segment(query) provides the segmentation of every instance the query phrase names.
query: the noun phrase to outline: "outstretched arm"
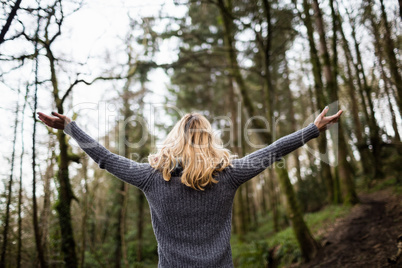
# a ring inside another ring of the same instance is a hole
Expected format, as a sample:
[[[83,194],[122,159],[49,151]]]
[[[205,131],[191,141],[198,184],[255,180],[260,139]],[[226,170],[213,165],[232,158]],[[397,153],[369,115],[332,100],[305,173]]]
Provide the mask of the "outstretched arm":
[[[339,120],[342,110],[333,116],[325,117],[325,115],[328,111],[327,106],[320,115],[315,119],[314,123],[311,123],[306,127],[302,129],[283,137],[266,147],[260,149],[240,159],[233,160],[233,167],[229,167],[228,170],[233,180],[234,184],[238,187],[243,183],[249,180],[259,174],[273,163],[289,153],[304,145],[305,143],[314,138],[318,137],[321,131],[325,131],[328,127]]]
[[[47,126],[64,130],[64,132],[74,138],[82,149],[98,164],[101,169],[106,169],[106,170],[120,179],[141,189],[144,189],[150,176],[149,177],[152,167],[147,163],[140,163],[113,153],[108,150],[87,134],[73,121],[64,115],[53,112],[51,113],[57,117],[52,117],[39,112],[39,119],[43,121]]]

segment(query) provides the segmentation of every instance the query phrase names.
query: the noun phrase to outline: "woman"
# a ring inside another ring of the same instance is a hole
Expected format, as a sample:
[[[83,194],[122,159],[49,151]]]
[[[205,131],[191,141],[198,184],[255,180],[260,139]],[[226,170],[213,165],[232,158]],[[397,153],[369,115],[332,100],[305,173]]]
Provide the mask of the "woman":
[[[232,207],[235,194],[240,185],[254,177],[280,158],[300,147],[311,139],[316,137],[329,126],[339,120],[342,110],[333,116],[325,117],[329,107],[326,107],[313,123],[302,129],[279,139],[267,147],[258,150],[240,159],[233,159],[228,150],[222,147],[220,139],[212,135],[211,125],[205,117],[197,113],[186,114],[174,127],[167,137],[162,148],[157,154],[149,156],[149,163],[139,163],[110,152],[78,127],[75,121],[63,115],[53,112],[54,117],[39,113],[39,119],[52,128],[61,129],[77,141],[80,146],[99,166],[124,181],[137,187],[143,191],[149,203],[153,228],[158,244],[159,267],[233,267],[230,243]]]

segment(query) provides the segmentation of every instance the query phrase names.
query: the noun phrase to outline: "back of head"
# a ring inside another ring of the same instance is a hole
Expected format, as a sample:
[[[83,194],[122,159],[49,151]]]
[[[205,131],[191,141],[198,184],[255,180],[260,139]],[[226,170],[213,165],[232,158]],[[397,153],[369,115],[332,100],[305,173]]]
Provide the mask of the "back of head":
[[[194,189],[204,190],[204,187],[218,182],[213,178],[218,172],[230,165],[230,161],[233,156],[228,149],[223,147],[221,139],[214,134],[210,123],[203,115],[193,112],[185,115],[176,124],[168,135],[159,152],[155,154],[151,154],[148,159],[152,167],[161,171],[163,175],[164,180],[169,181],[171,178],[171,172],[175,169],[176,165],[181,165],[183,169],[180,182]]]

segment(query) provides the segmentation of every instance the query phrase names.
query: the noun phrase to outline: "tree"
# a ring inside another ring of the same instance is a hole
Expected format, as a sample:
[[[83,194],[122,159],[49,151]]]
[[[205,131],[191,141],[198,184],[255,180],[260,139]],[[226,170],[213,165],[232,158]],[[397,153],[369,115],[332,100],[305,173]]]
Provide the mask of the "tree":
[[[282,190],[286,198],[288,215],[292,215],[293,229],[297,234],[296,235],[304,257],[306,260],[310,260],[316,255],[318,248],[318,244],[316,243],[303,219],[302,214],[297,212],[297,205],[291,205],[297,203],[293,187],[291,183],[286,169],[282,168],[280,169],[276,168]],[[232,6],[232,1],[227,1],[219,0],[217,4],[220,10],[222,19],[223,20],[225,41],[228,51],[227,55],[231,72],[240,90],[243,102],[250,116],[256,115],[253,107],[248,98],[246,86],[237,61],[236,52],[234,45],[235,40],[234,37]],[[265,43],[265,50],[266,56],[265,66],[268,66],[268,72],[270,65],[270,43],[269,40]],[[259,137],[265,142],[272,142],[273,133],[260,133]],[[269,20],[271,19],[269,2],[263,3],[265,18]],[[267,105],[271,105],[269,110],[273,111],[274,109],[271,98]],[[270,97],[274,99],[272,86],[268,93],[272,95]],[[270,84],[271,78],[269,80],[268,87]],[[265,23],[269,26],[269,21]]]
[[[26,93],[24,99],[24,103],[22,108],[21,125],[21,144],[20,165],[20,169],[19,171],[20,175],[19,182],[18,203],[18,226],[17,247],[17,258],[16,262],[17,264],[17,268],[21,268],[21,262],[22,240],[22,180],[23,176],[22,172],[23,166],[23,158],[25,151],[25,145],[23,136],[24,134],[24,120],[26,104],[27,104],[28,100],[27,100],[29,92],[29,86],[27,86],[26,89]]]
[[[12,150],[10,170],[10,176],[7,189],[8,191],[6,207],[6,212],[5,216],[3,234],[2,233],[3,239],[2,243],[3,242],[1,250],[0,267],[2,268],[6,267],[5,265],[5,261],[8,242],[8,236],[10,225],[9,227],[10,217],[10,208],[12,196],[12,188],[14,176],[14,172],[15,152],[15,147],[17,136],[18,119],[19,113],[19,101],[17,98],[17,103],[16,107],[13,134]],[[18,89],[18,98],[19,96],[20,91]]]
[[[326,79],[326,89],[328,93],[329,100],[332,102],[338,101],[338,91],[336,66],[332,68],[326,40],[323,17],[317,0],[313,0],[313,6],[315,13],[315,20],[320,39],[320,46],[321,56],[323,60],[323,65],[324,75]],[[342,124],[339,124],[338,144],[339,152],[339,166],[338,164],[342,192],[343,202],[348,203],[356,204],[358,200],[353,180],[351,176],[351,167],[347,159],[347,144],[344,135]],[[333,38],[336,39],[337,34],[336,23],[334,21]],[[337,57],[337,50],[336,45],[333,47],[334,53],[333,52],[334,57]],[[332,5],[333,6],[332,0],[331,1]]]
[[[381,10],[381,17],[385,33],[384,34],[385,51],[388,59],[389,69],[395,86],[397,90],[398,96],[398,102],[400,111],[402,111],[402,79],[398,65],[398,62],[395,53],[395,48],[394,41],[391,36],[391,28],[388,21],[387,14],[385,10],[384,1],[380,0]],[[371,5],[373,1],[369,0],[369,5]]]
[[[359,84],[360,94],[364,108],[364,112],[370,131],[369,138],[372,149],[373,163],[374,173],[372,177],[377,179],[383,177],[382,167],[381,150],[381,145],[380,130],[376,121],[375,117],[374,106],[371,94],[372,88],[368,83],[366,74],[363,67],[363,63],[360,48],[359,43],[356,36],[356,26],[352,18],[350,18],[351,22],[352,30],[352,36],[354,43],[355,51],[358,65],[355,68],[357,69],[358,77],[362,76],[362,82],[358,79]],[[379,31],[378,27],[374,21],[375,19],[372,12],[370,3],[368,3],[366,11],[370,20],[374,37],[375,42],[375,46],[380,46],[379,38]],[[350,12],[348,15],[350,16]],[[367,107],[366,102],[368,105]]]
[[[320,247],[311,234],[309,229],[304,220],[303,221],[303,216],[298,205],[298,202],[294,193],[293,187],[288,176],[288,174],[285,167],[278,169],[278,171],[283,173],[279,176],[283,179],[280,179],[281,188],[287,198],[287,204],[286,208],[290,219],[292,223],[292,227],[300,248],[303,256],[306,261],[312,260],[316,255]]]
[[[37,200],[36,193],[36,133],[36,123],[37,123],[36,119],[37,101],[38,87],[39,81],[38,77],[39,61],[38,57],[39,53],[38,42],[40,27],[40,23],[41,19],[38,15],[37,22],[37,26],[35,34],[35,38],[33,40],[35,47],[35,53],[36,57],[35,62],[35,81],[34,88],[35,86],[34,96],[33,123],[32,146],[32,173],[33,179],[32,177],[32,181],[33,188],[32,186],[33,208],[33,222],[35,238],[35,242],[38,256],[40,264],[42,268],[47,268],[47,263],[45,259],[43,249],[41,243],[41,235],[38,222]]]
[[[310,51],[310,59],[312,67],[312,71],[314,79],[314,92],[316,100],[316,109],[320,110],[325,107],[326,99],[322,77],[322,70],[321,63],[319,59],[318,52],[314,38],[314,31],[312,19],[310,15],[310,5],[307,0],[303,0],[303,8],[304,16],[299,10],[299,17],[303,22],[307,30],[307,34]],[[334,179],[331,173],[331,169],[328,163],[324,161],[320,161],[320,175],[322,179],[326,184],[327,191],[328,195],[328,202],[330,203],[335,202],[337,194],[335,191]],[[322,137],[318,139],[319,145],[319,151],[323,153],[327,150],[327,142],[326,137]],[[293,3],[297,4],[296,2]]]
[[[359,86],[358,90],[362,93],[360,79],[356,78],[356,74],[354,74],[352,66],[354,66],[355,73],[359,73],[358,67],[354,64],[351,50],[349,46],[349,43],[345,35],[341,18],[338,13],[337,19],[339,24],[339,33],[341,34],[342,42],[342,46],[345,53],[345,57],[347,77],[343,76],[343,78],[347,84],[351,103],[350,107],[352,114],[354,126],[355,126],[353,130],[356,136],[357,140],[356,146],[360,154],[365,161],[361,161],[364,175],[369,178],[372,174],[372,164],[373,158],[369,151],[369,149],[366,141],[367,139],[366,135],[362,129],[365,125],[362,121],[359,115],[359,109],[361,101],[356,93],[355,83],[356,79]],[[362,110],[366,110],[364,104]]]

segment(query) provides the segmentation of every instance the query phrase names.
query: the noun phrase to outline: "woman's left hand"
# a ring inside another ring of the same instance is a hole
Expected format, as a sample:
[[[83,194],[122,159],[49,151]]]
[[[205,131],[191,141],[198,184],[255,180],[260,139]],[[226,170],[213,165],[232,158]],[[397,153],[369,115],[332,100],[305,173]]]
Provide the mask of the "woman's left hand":
[[[315,119],[314,124],[316,125],[320,132],[323,131],[324,131],[329,128],[332,124],[336,123],[339,119],[339,118],[343,111],[341,110],[339,110],[336,114],[331,116],[325,117],[325,115],[328,111],[329,109],[327,105],[319,116]]]
[[[43,122],[48,126],[53,128],[58,129],[64,130],[65,126],[72,121],[70,118],[64,115],[60,114],[56,112],[52,112],[52,115],[57,116],[55,117],[49,116],[40,112],[36,113],[39,115],[39,119]]]

